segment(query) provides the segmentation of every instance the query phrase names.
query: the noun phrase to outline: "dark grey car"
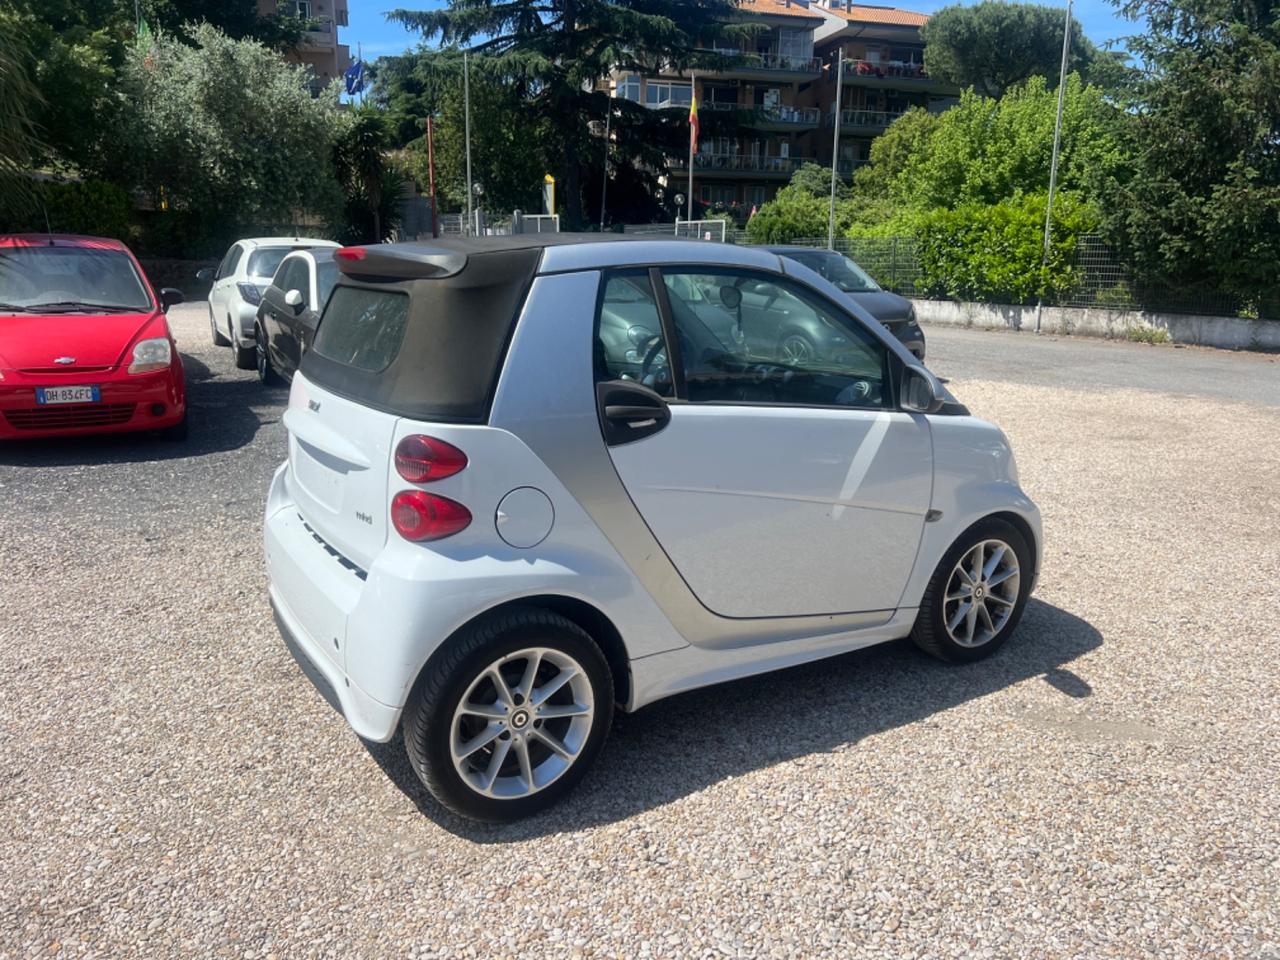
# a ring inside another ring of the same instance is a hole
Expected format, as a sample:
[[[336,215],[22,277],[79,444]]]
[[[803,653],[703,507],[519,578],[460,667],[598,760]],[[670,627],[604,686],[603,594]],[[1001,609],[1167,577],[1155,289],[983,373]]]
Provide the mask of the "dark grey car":
[[[879,321],[921,361],[925,356],[925,338],[916,318],[914,308],[909,300],[897,294],[884,290],[851,259],[839,252],[817,248],[794,246],[767,247],[771,252],[791,259],[813,270],[832,283]]]
[[[270,284],[262,294],[255,327],[256,364],[259,377],[263,383],[271,383],[278,377],[291,380],[315,332],[320,313],[338,276],[338,269],[330,248],[293,251],[281,261]]]

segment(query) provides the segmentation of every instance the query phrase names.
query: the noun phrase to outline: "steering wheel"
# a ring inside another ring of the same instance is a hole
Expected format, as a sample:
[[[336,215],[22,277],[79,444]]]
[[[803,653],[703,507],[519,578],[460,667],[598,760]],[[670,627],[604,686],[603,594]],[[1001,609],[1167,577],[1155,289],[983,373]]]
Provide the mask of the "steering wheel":
[[[662,336],[658,335],[653,335],[647,343],[648,345],[643,360],[639,380],[643,383],[650,373],[653,364],[658,355],[665,348],[665,342]]]

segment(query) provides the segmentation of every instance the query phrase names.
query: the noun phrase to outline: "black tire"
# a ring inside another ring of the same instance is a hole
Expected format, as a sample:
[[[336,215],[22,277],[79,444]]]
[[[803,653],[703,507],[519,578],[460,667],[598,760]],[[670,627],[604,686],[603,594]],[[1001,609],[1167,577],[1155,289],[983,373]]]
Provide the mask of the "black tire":
[[[255,325],[255,364],[259,380],[263,385],[272,386],[279,384],[281,380],[271,362],[270,356],[267,352],[264,333],[260,325]]]
[[[1033,578],[1033,554],[1022,533],[1009,522],[996,518],[987,518],[973,525],[962,534],[942,558],[923,596],[911,638],[922,650],[947,662],[958,663],[972,662],[990,655],[1000,648],[1016,628],[1026,606]],[[992,637],[975,646],[966,646],[954,640],[947,628],[947,587],[957,564],[980,543],[989,540],[999,540],[1010,547],[1017,559],[1019,585],[1011,613]]]
[[[407,703],[402,727],[408,756],[416,775],[442,805],[463,817],[490,822],[506,822],[529,816],[555,803],[579,782],[591,766],[604,743],[613,718],[614,690],[609,665],[596,643],[576,624],[550,611],[535,607],[515,607],[481,620],[461,631],[432,657]],[[499,658],[532,646],[551,648],[571,657],[581,666],[590,684],[595,709],[587,739],[571,765],[551,783],[536,792],[511,800],[484,796],[466,782],[454,766],[451,749],[452,726],[455,712],[471,684]]]
[[[160,436],[164,441],[171,442],[181,442],[187,440],[189,433],[188,416],[185,412],[182,419],[178,424],[165,428],[160,431]]]
[[[232,346],[234,353],[234,362],[237,369],[246,370],[256,370],[256,351],[254,346],[243,347],[236,341]]]
[[[230,346],[230,341],[220,331],[217,326],[214,318],[212,310],[210,310],[210,321],[211,337],[212,343],[216,346]]]

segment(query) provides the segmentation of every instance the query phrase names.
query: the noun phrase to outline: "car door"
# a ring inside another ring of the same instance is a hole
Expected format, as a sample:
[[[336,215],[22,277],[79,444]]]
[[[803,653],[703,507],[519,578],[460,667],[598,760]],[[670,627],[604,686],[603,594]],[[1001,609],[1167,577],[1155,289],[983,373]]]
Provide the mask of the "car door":
[[[300,363],[299,328],[301,316],[307,310],[311,292],[310,268],[307,258],[301,255],[293,255],[284,260],[274,282],[280,287],[279,304],[276,313],[277,332],[273,344],[273,354],[277,368],[287,376],[291,376]],[[289,295],[295,291],[301,298],[300,303],[288,304]]]
[[[313,297],[308,308],[299,318],[297,329],[299,356],[304,355],[310,348],[316,334],[320,318],[339,275],[339,270],[330,250],[321,250],[315,254],[312,269]]]
[[[724,617],[765,618],[895,609],[912,569],[932,493],[932,443],[926,418],[897,410],[891,350],[855,317],[794,280],[766,272],[702,268],[650,270],[652,315],[660,318],[666,350],[651,354],[637,375],[618,374],[607,351],[597,367],[603,428],[613,464],[633,503],[688,586],[706,608]],[[772,347],[778,337],[762,330],[763,351],[703,320],[689,298],[745,280],[757,295],[774,300],[766,314],[829,328],[828,348],[804,363],[779,362]],[[635,275],[621,272],[606,276],[602,303],[609,300],[611,287]]]

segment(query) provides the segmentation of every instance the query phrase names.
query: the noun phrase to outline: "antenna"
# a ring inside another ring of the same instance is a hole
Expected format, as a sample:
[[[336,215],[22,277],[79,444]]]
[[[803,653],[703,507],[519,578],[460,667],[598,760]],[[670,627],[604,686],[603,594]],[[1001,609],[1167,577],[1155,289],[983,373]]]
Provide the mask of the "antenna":
[[[40,201],[41,210],[46,223],[46,232],[48,236],[50,246],[54,246],[54,242],[50,223],[47,211],[47,207],[42,199]]]

